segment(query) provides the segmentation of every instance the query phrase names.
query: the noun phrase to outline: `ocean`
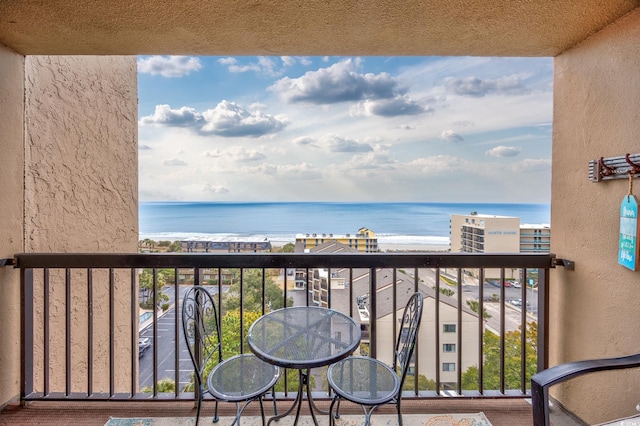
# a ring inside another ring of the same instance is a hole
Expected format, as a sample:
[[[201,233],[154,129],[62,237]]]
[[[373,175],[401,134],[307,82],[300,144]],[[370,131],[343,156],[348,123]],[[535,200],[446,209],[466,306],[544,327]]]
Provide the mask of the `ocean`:
[[[550,204],[436,203],[352,203],[330,202],[139,202],[139,239],[166,240],[201,239],[227,237],[268,238],[275,246],[294,241],[297,234],[317,233],[354,234],[364,226],[377,234],[379,245],[418,245],[445,246],[449,244],[449,222],[451,214],[468,214],[472,212],[488,215],[520,217],[520,224],[550,224]]]

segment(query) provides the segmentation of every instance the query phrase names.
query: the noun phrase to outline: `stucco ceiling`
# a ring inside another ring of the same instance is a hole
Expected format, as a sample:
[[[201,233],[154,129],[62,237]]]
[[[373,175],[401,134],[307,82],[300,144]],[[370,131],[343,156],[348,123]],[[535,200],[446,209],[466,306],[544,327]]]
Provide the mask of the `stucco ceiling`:
[[[554,56],[578,43],[640,5],[639,0],[292,0],[0,0],[0,42],[22,54],[134,54],[263,55],[431,55],[532,56]]]

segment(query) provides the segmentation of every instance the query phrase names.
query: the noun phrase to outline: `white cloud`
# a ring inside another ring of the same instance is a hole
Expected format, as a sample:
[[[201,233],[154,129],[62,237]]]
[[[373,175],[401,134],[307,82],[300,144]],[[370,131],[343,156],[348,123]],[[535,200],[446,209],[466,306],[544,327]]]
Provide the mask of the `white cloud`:
[[[154,115],[142,117],[139,124],[146,125],[160,125],[170,127],[197,127],[203,120],[202,115],[192,108],[186,107],[182,107],[179,109],[171,109],[170,105],[162,104],[164,105],[156,105]]]
[[[444,130],[441,134],[440,138],[445,141],[448,142],[453,143],[464,142],[464,138],[459,134],[452,130]]]
[[[514,157],[518,155],[523,150],[519,147],[507,146],[497,146],[485,152],[485,155],[489,156],[498,157]]]
[[[434,156],[418,158],[409,162],[408,166],[413,169],[417,170],[424,174],[431,175],[437,175],[445,173],[453,173],[459,171],[468,170],[469,162],[460,158],[448,155],[438,155]]]
[[[238,162],[246,162],[257,161],[267,158],[264,154],[254,149],[246,149],[241,146],[234,146],[228,148],[224,151],[218,150],[209,151],[205,152],[205,157],[218,158],[224,158],[231,161]]]
[[[236,103],[223,100],[214,109],[210,109],[200,113],[193,108],[185,107],[176,110],[167,105],[157,105],[153,115],[144,117],[140,121],[140,125],[150,125],[172,127],[181,127],[190,128],[201,135],[214,135],[226,137],[257,137],[281,131],[286,127],[285,119],[272,116],[261,111],[251,113]]]
[[[205,134],[211,134],[229,137],[238,137],[242,136],[257,137],[272,133],[275,133],[285,128],[286,124],[273,116],[259,111],[251,113],[235,103],[224,100],[213,109],[206,110],[201,114],[205,122],[198,132]]]
[[[349,152],[353,153],[362,152],[370,152],[374,150],[371,145],[357,140],[341,136],[334,135],[322,136],[318,141],[319,145],[323,147],[330,152]]]
[[[528,93],[528,90],[518,76],[507,76],[495,79],[482,80],[472,76],[464,78],[454,78],[452,77],[445,79],[444,84],[447,89],[459,95],[468,96],[481,97],[490,94],[508,95]]]
[[[369,116],[376,116],[391,117],[412,115],[416,115],[434,111],[428,106],[424,107],[405,95],[398,95],[393,98],[387,99],[368,99],[354,107],[353,111],[357,114],[361,114]]]
[[[296,64],[296,60],[295,57],[289,56],[281,56],[281,60],[282,60],[284,66],[292,66]]]
[[[265,163],[254,167],[246,167],[240,170],[243,172],[261,174],[281,179],[283,182],[290,179],[307,180],[316,180],[322,178],[322,173],[318,170],[310,163],[306,162],[304,162],[297,164],[287,164],[283,165],[269,164]]]
[[[357,101],[365,99],[393,98],[397,91],[398,82],[385,72],[378,74],[368,73],[364,74],[357,72],[360,65],[360,59],[347,59],[327,67],[305,73],[302,77],[294,78],[285,77],[268,88],[279,96],[284,101],[290,103],[304,102],[314,104],[329,104],[348,101]]]
[[[228,188],[224,186],[220,185],[215,185],[207,183],[206,183],[203,188],[203,192],[207,193],[218,194],[223,194],[228,193],[230,192]]]
[[[218,63],[227,67],[228,71],[232,73],[238,73],[255,72],[255,73],[273,77],[281,75],[284,71],[278,68],[276,61],[270,57],[262,56],[257,57],[257,62],[252,62],[245,64],[240,64],[236,58],[224,58],[218,59]],[[288,64],[283,58],[283,64]]]
[[[138,72],[154,75],[159,75],[170,78],[180,77],[188,75],[192,72],[199,71],[202,67],[202,65],[199,58],[183,56],[151,56],[144,58],[139,58],[137,61]]]
[[[292,142],[297,145],[305,146],[306,145],[310,145],[314,146],[314,144],[315,140],[312,138],[307,136],[303,136],[301,137],[295,138]]]
[[[354,155],[351,160],[343,164],[341,167],[346,173],[350,170],[393,170],[396,168],[397,162],[391,158],[388,152],[377,150],[373,152],[369,152],[362,155]]]
[[[224,58],[220,58],[216,61],[222,65],[233,65],[237,64],[237,59],[232,57],[228,57]]]

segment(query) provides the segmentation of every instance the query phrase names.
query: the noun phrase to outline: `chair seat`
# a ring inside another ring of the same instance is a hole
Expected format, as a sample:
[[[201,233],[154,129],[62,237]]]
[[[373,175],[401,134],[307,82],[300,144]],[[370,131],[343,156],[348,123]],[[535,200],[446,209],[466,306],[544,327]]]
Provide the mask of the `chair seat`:
[[[267,363],[263,361],[251,354],[242,354],[227,359],[215,366],[209,375],[207,382],[208,389],[211,395],[217,399],[228,402],[237,402],[246,401],[261,396],[274,386],[278,379],[280,374],[279,367]]]
[[[400,380],[395,372],[385,364],[373,358],[358,356],[352,356],[330,366],[327,373],[327,378],[332,389],[340,396],[356,403],[367,405],[376,405],[388,402],[398,395]]]

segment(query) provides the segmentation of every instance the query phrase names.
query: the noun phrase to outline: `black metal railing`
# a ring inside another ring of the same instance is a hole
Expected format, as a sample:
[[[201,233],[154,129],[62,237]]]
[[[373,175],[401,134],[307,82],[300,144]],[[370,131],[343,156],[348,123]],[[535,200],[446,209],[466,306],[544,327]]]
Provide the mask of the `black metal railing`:
[[[549,269],[555,267],[553,254],[453,254],[449,253],[349,254],[109,254],[16,254],[14,267],[21,271],[22,335],[22,400],[183,400],[195,397],[189,386],[193,369],[189,359],[180,357],[185,349],[179,319],[181,290],[193,284],[208,285],[218,302],[225,345],[237,353],[249,350],[243,339],[252,320],[272,309],[292,305],[313,304],[341,310],[360,322],[365,338],[358,352],[391,362],[399,315],[409,293],[422,291],[427,301],[406,396],[422,398],[449,396],[497,397],[528,397],[531,371],[543,370],[547,363],[547,312]],[[288,398],[294,385],[283,383],[277,397]],[[315,386],[319,398],[329,396],[320,379]],[[140,304],[148,307],[148,320],[141,324]],[[297,375],[285,374],[285,381]]]

